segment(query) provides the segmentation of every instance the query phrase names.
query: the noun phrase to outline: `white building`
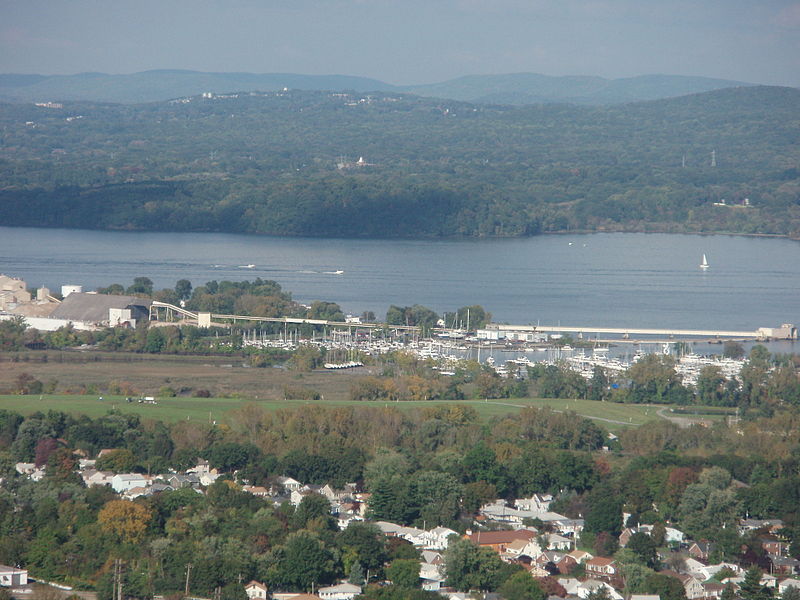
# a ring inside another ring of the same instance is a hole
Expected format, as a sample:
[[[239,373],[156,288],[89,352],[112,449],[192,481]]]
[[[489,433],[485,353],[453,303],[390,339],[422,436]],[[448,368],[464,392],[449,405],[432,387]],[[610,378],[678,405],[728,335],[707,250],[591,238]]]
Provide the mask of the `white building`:
[[[111,486],[115,492],[120,493],[126,492],[136,487],[146,487],[149,483],[146,477],[139,474],[130,473],[126,474],[116,474],[111,479]]]
[[[256,581],[252,581],[245,586],[245,591],[247,595],[250,600],[266,600],[268,596],[267,590],[267,586],[262,583]]]
[[[322,600],[352,600],[353,598],[361,593],[361,587],[348,583],[340,583],[340,584],[319,589],[318,594]]]
[[[13,587],[24,586],[28,584],[28,575],[27,570],[16,567],[12,567],[4,565],[0,565],[0,586],[7,587]]]

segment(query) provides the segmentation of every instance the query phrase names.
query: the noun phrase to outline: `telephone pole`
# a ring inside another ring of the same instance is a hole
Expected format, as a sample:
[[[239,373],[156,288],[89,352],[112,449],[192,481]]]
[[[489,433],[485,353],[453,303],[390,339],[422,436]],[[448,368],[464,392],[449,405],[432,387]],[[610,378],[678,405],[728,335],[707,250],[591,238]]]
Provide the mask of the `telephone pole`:
[[[112,595],[113,600],[123,600],[123,593],[122,595],[123,585],[122,576],[124,562],[120,559],[115,559],[114,564],[114,571]]]
[[[193,566],[192,563],[187,563],[186,573],[185,590],[185,596],[189,596],[189,593],[190,573]]]

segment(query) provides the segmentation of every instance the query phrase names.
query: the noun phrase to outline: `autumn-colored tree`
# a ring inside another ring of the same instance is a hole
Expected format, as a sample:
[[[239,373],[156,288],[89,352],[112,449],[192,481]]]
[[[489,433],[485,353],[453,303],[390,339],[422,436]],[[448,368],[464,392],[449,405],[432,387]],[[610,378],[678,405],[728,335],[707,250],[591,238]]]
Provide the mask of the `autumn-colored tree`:
[[[105,504],[98,514],[98,522],[104,530],[117,536],[124,543],[137,543],[142,541],[145,533],[152,517],[152,513],[149,508],[131,501],[123,500],[112,500]]]

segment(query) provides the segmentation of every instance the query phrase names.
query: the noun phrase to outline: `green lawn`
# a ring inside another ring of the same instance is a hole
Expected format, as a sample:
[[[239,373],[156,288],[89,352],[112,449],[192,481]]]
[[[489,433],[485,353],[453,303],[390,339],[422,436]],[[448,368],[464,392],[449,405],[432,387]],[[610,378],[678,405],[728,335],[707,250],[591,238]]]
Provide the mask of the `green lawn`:
[[[105,396],[100,400],[98,395],[0,396],[0,408],[26,414],[38,411],[45,412],[52,409],[70,413],[77,413],[95,417],[102,415],[113,409],[167,422],[174,422],[180,420],[225,422],[227,412],[247,404],[254,403],[268,410],[313,404],[305,401],[289,401],[255,400],[248,398],[159,398],[157,405],[126,402],[125,397]],[[474,407],[482,420],[515,412],[524,406],[549,406],[556,410],[572,410],[584,416],[595,419],[611,432],[630,425],[636,426],[659,417],[655,413],[657,407],[637,405],[628,405],[582,400],[542,399],[508,399],[483,401],[463,401],[459,403]],[[390,404],[402,410],[412,410],[442,404],[452,404],[452,401],[402,402],[397,403],[341,401],[320,401],[312,403],[334,406],[356,405],[361,406],[385,406]]]

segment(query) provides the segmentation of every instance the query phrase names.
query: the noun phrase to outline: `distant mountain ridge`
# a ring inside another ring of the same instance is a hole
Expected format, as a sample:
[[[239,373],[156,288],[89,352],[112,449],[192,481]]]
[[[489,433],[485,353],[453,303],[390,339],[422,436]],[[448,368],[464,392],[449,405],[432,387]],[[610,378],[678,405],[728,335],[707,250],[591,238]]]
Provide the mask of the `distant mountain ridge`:
[[[750,83],[712,78],[674,75],[647,75],[618,79],[609,79],[593,76],[567,76],[559,77],[530,73],[495,75],[471,75],[433,84],[398,86],[375,79],[345,75],[309,75],[289,73],[220,73],[179,70],[152,70],[132,74],[112,75],[101,73],[84,73],[69,75],[0,74],[0,101],[15,102],[59,101],[93,101],[131,104],[158,101],[210,92],[216,94],[284,89],[371,92],[404,92],[421,96],[480,103],[521,105],[547,103],[566,103],[590,105],[605,105],[668,98],[726,88],[755,85]]]
[[[755,85],[746,82],[700,77],[668,75],[647,75],[617,79],[608,79],[592,76],[570,76],[556,77],[530,73],[467,76],[436,84],[412,86],[406,89],[414,94],[431,97],[440,97],[476,103],[492,103],[517,105],[562,102],[576,104],[601,105],[662,99],[734,87],[742,87]]]

